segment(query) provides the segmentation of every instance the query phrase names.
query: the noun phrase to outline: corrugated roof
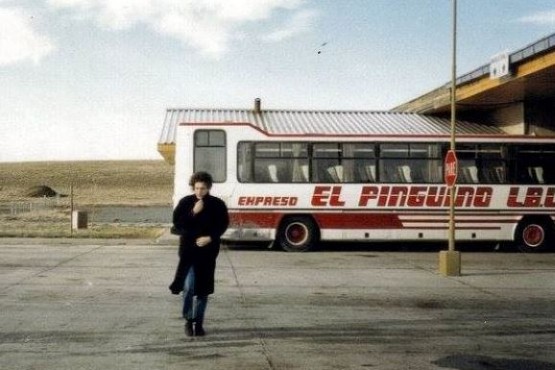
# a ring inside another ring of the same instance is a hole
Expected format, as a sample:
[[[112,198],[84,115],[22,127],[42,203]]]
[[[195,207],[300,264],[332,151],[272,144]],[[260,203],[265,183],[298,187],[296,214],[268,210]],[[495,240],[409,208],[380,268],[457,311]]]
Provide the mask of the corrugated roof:
[[[250,124],[271,135],[409,135],[450,135],[450,121],[446,119],[410,113],[378,111],[318,111],[296,110],[263,110],[259,113],[245,109],[168,109],[164,120],[162,132],[158,144],[174,144],[176,129],[179,124],[220,123]],[[503,131],[496,127],[483,125],[459,120],[456,125],[458,135],[502,135]]]

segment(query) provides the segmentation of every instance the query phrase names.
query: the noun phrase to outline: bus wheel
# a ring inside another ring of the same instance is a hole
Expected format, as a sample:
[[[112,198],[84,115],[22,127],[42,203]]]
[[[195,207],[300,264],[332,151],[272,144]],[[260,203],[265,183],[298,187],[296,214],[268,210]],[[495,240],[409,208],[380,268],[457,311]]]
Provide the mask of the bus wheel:
[[[318,241],[319,237],[318,227],[312,219],[308,217],[296,216],[298,217],[289,217],[283,220],[278,230],[276,239],[283,250],[290,252],[304,252],[313,248]]]
[[[517,247],[524,252],[537,252],[546,250],[548,247],[553,235],[553,226],[545,220],[541,219],[523,219],[516,230],[515,240]]]

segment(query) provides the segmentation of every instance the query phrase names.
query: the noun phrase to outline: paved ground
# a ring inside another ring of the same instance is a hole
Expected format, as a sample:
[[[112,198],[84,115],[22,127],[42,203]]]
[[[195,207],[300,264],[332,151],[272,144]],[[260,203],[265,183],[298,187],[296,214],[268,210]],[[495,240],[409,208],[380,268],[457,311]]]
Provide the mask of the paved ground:
[[[213,296],[207,314],[207,337],[190,339],[184,337],[178,297],[170,295],[167,289],[176,261],[175,247],[167,245],[28,244],[23,241],[7,244],[0,240],[0,369],[23,369],[406,369],[555,369],[555,254],[534,255],[515,253],[463,253],[463,277],[446,278],[436,274],[438,252],[398,252],[363,249],[295,254],[263,250],[224,249],[220,255],[217,276],[217,294]]]

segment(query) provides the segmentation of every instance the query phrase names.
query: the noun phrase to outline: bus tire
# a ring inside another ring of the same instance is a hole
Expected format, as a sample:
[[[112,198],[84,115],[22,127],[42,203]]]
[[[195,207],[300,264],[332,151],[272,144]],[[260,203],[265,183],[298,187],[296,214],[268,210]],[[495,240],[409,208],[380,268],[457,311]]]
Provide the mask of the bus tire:
[[[531,218],[524,218],[519,224],[515,233],[515,242],[517,248],[524,252],[538,252],[547,250],[550,246],[550,244],[553,240],[554,228],[550,217],[544,218],[539,218],[533,217]]]
[[[278,229],[276,239],[277,242],[283,250],[290,252],[305,252],[314,248],[319,240],[319,229],[315,222],[311,217],[300,216],[286,217],[281,223]]]

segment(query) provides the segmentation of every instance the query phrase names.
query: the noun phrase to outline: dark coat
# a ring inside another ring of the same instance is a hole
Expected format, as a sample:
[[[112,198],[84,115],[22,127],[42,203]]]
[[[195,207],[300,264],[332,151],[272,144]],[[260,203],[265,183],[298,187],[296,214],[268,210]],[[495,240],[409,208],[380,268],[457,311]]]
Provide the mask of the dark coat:
[[[203,296],[214,293],[214,279],[216,264],[216,259],[219,253],[220,245],[220,238],[227,228],[229,223],[229,218],[226,205],[222,200],[209,194],[203,198],[204,204],[203,210],[195,216],[192,211],[197,199],[194,194],[182,198],[173,212],[173,223],[174,227],[180,235],[179,255],[180,259],[173,282],[169,287],[173,294],[179,294],[183,289],[185,278],[191,266],[195,268],[195,295]],[[195,242],[197,238],[203,236],[211,236],[212,242],[203,247],[198,247]]]

